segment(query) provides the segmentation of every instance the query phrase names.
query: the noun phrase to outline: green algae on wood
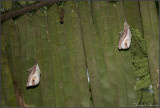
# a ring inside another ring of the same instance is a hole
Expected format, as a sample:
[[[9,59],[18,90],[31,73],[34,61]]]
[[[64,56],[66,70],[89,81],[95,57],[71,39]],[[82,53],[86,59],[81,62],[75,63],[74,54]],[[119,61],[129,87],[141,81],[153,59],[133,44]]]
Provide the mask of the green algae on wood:
[[[3,22],[2,28],[1,43],[1,93],[2,97],[1,104],[2,107],[17,107],[17,102],[14,90],[12,75],[11,73],[12,73],[11,69],[10,68],[9,61],[7,55],[7,47],[8,47],[7,45],[9,41],[8,42],[9,36],[8,32],[4,32],[10,30],[8,29],[9,27],[9,21],[8,21],[4,23]]]
[[[155,2],[153,1],[146,2],[142,1],[140,1],[140,9],[142,18],[144,34],[144,38],[146,42],[147,53],[149,62],[150,71],[151,77],[154,93],[155,104],[158,104],[159,102],[159,94],[158,90],[157,85],[159,81],[159,76],[157,72],[155,71],[159,69],[159,56],[158,58],[159,52],[159,46],[158,48],[159,40],[159,26],[158,13],[154,11],[156,11],[156,9]]]

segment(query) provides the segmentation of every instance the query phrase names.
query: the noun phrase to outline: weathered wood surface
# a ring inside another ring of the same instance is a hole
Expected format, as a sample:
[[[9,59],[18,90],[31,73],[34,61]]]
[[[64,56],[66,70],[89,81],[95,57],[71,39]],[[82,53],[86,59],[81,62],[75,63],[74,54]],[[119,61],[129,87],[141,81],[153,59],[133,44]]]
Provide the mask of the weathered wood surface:
[[[56,5],[50,7],[46,14],[39,10],[32,16],[24,15],[15,20],[9,20],[2,23],[1,50],[1,89],[2,99],[1,106],[17,106],[40,107],[40,106],[47,107],[126,107],[133,106],[137,101],[136,92],[134,89],[135,81],[130,50],[126,51],[118,51],[118,34],[123,28],[123,24],[125,19],[127,20],[131,27],[139,29],[146,42],[148,56],[151,76],[154,92],[154,100],[158,105],[158,90],[156,86],[158,78],[156,71],[158,69],[159,57],[159,25],[158,14],[155,6],[155,2],[142,2],[134,1],[124,2],[120,1],[116,2],[98,1],[89,2],[87,1],[81,1],[77,2],[69,1],[64,4],[63,8],[65,12],[64,17],[64,24],[60,24],[59,19],[59,11]],[[28,89],[26,88],[27,74],[26,70],[32,66],[35,62],[37,60],[41,71],[41,79],[40,83],[37,87]],[[88,67],[90,78],[90,87],[87,80],[87,75],[86,71]]]

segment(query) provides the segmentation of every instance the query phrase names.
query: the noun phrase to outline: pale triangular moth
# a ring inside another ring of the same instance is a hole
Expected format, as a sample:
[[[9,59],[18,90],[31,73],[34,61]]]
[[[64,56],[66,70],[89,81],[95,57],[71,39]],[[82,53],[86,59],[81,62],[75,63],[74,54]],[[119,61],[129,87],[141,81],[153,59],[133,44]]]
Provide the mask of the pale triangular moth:
[[[132,35],[131,34],[130,27],[126,20],[125,19],[124,26],[124,30],[120,32],[119,33],[119,40],[118,49],[128,49],[130,47],[131,39]]]
[[[28,75],[27,80],[27,86],[26,84],[27,87],[31,86],[35,86],[39,84],[40,80],[40,76],[41,72],[39,67],[38,64],[37,62],[35,65],[32,65],[34,66],[27,70],[28,74],[27,72]]]

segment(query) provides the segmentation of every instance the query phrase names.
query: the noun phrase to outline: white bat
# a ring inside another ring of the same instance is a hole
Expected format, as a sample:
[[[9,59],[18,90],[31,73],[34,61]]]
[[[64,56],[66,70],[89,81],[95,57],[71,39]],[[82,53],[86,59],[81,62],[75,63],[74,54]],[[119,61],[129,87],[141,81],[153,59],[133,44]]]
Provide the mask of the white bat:
[[[33,64],[33,68],[32,66],[31,68],[27,70],[28,74],[27,85],[26,84],[27,87],[31,86],[35,86],[39,84],[40,80],[40,76],[41,72],[39,67],[37,62],[34,66]]]
[[[118,49],[128,49],[130,47],[132,34],[131,35],[130,27],[126,20],[125,19],[124,26],[124,30],[119,33],[119,40]]]

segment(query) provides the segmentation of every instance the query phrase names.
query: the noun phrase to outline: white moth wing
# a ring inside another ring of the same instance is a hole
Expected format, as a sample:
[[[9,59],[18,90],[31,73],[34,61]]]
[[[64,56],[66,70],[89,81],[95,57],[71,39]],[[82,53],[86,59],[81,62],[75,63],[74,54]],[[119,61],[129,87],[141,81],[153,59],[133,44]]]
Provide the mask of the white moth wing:
[[[28,84],[30,83],[30,80],[32,76],[34,68],[34,66],[31,67],[31,68],[27,70],[28,74],[27,72],[27,86],[28,88]]]
[[[128,30],[130,31],[128,32],[131,39],[132,36],[130,28]]]
[[[131,33],[130,29],[128,29],[128,33],[126,37],[128,40],[127,45],[128,43],[128,47],[130,47],[132,34]]]
[[[123,46],[122,49],[128,49],[130,46],[131,42],[131,38],[132,36],[129,28],[128,28],[126,37],[124,39],[122,45]],[[127,43],[127,48],[125,48],[125,44]]]
[[[128,28],[126,39],[131,40],[132,35],[130,29]]]
[[[34,72],[33,77],[36,77],[35,84],[34,86],[38,85],[40,82],[40,77],[41,71],[38,64],[36,64],[35,74]]]
[[[36,72],[39,76],[41,73],[41,71],[38,64],[36,66]]]

